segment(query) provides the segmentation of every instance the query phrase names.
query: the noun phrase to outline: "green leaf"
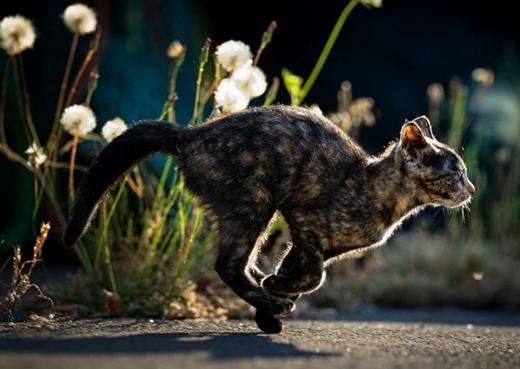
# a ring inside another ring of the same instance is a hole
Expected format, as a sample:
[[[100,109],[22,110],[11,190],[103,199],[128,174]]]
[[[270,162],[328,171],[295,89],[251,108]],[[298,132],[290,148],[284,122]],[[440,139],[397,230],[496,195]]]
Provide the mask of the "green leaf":
[[[301,92],[301,88],[303,83],[303,79],[302,77],[292,73],[287,68],[283,68],[281,74],[282,72],[282,77],[284,85],[288,92],[291,98],[291,105],[299,105],[300,101]]]

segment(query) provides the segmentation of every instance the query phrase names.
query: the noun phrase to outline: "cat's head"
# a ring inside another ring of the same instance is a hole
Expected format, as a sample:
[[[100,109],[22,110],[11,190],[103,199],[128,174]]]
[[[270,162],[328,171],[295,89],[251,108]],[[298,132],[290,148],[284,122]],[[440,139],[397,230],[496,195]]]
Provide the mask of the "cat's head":
[[[425,203],[453,208],[463,205],[470,201],[475,191],[475,187],[468,178],[466,166],[461,157],[450,147],[438,141],[433,134],[431,124],[427,117],[423,116],[407,122],[402,127],[396,155],[399,155],[399,160],[406,176],[415,184],[420,197]]]

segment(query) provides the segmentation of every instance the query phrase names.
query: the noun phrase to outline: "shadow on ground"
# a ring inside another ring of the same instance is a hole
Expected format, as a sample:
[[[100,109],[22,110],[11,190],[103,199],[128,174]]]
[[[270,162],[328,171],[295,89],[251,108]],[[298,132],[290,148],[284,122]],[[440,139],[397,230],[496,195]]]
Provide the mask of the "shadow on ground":
[[[66,338],[62,337],[54,338],[0,337],[0,352],[21,352],[81,354],[115,354],[119,353],[140,355],[141,354],[166,353],[170,354],[208,351],[211,358],[225,360],[257,357],[268,358],[285,357],[336,356],[336,353],[327,353],[303,350],[289,343],[273,341],[269,336],[252,333],[241,333],[225,334],[212,332],[194,334],[180,333],[157,333],[110,337],[74,337]]]

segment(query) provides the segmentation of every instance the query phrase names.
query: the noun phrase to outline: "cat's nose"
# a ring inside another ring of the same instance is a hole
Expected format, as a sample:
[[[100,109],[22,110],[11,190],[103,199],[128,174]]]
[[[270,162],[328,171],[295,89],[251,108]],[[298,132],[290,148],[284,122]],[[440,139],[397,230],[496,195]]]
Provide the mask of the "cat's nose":
[[[467,179],[465,186],[465,187],[470,194],[473,195],[475,192],[475,186],[468,180]]]

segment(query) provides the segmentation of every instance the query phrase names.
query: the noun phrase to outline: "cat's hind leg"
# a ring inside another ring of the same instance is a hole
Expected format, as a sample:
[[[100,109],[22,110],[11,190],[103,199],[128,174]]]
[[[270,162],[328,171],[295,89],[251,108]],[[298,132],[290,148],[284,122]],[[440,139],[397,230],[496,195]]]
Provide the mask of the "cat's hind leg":
[[[258,238],[267,224],[267,222],[261,222],[249,214],[249,216],[245,216],[229,218],[219,217],[219,228],[218,255],[215,266],[216,271],[225,283],[240,297],[250,304],[260,310],[273,315],[286,314],[290,312],[294,309],[294,304],[292,300],[284,297],[278,297],[271,294],[259,285],[250,273],[250,264],[253,260],[250,255],[256,253],[255,246]]]

